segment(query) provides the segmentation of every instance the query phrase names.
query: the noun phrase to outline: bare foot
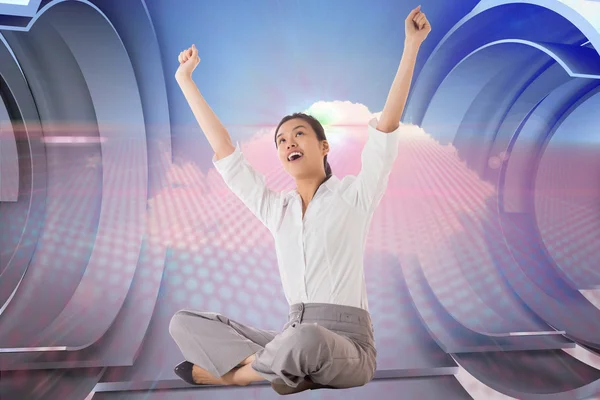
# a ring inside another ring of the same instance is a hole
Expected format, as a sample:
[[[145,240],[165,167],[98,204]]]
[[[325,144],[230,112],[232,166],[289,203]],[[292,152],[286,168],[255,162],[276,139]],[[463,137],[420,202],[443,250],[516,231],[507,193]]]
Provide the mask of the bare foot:
[[[201,384],[220,385],[228,385],[245,386],[252,382],[256,381],[265,380],[253,370],[250,365],[255,358],[254,354],[245,359],[236,367],[221,377],[215,377],[207,371],[193,364],[192,373],[192,377],[195,383]]]
[[[192,372],[192,377],[195,383],[199,384],[214,385],[229,385],[234,383],[227,383],[231,380],[224,379],[227,375],[220,377],[216,377],[211,374],[207,371],[201,368],[196,365],[193,365]],[[231,374],[231,370],[230,372],[227,374]]]
[[[265,378],[263,377],[254,370],[250,364],[247,364],[239,368],[234,369],[224,376],[225,376],[232,381],[234,385],[241,386],[245,386],[251,383],[265,380]],[[231,374],[231,378],[227,375]]]
[[[239,366],[237,367],[241,367],[243,366],[251,363],[255,360],[256,356],[256,354],[253,354],[249,356],[237,365]]]

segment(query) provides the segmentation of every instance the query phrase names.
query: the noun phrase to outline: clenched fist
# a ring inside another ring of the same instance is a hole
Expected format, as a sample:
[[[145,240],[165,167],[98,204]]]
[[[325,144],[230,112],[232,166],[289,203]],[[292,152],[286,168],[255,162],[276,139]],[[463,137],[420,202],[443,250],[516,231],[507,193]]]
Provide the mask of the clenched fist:
[[[425,13],[421,12],[421,6],[419,6],[412,10],[409,14],[405,21],[405,27],[406,41],[410,42],[414,44],[419,45],[423,42],[431,30],[431,26],[429,22],[426,17]]]
[[[176,72],[176,78],[185,78],[190,77],[200,61],[200,59],[198,56],[198,51],[194,44],[193,46],[183,51],[179,55],[178,60],[180,64]]]

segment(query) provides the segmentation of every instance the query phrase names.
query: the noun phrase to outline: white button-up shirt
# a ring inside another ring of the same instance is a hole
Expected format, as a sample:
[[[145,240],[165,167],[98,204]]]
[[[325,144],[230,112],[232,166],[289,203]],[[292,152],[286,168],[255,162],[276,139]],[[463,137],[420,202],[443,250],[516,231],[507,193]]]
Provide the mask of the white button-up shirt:
[[[372,216],[386,189],[390,173],[398,153],[398,146],[402,124],[394,132],[386,133],[376,130],[377,119],[373,118],[368,125],[368,138],[361,155],[362,167],[357,176],[349,175],[340,180],[334,175],[321,185],[308,205],[303,219],[302,216],[302,200],[296,189],[278,192],[266,188],[264,176],[257,172],[244,157],[237,142],[234,153],[219,160],[213,157],[213,163],[229,188],[271,232],[274,238],[279,270],[284,292],[288,303],[329,303],[352,306],[368,310],[368,305],[363,265],[364,250]]]

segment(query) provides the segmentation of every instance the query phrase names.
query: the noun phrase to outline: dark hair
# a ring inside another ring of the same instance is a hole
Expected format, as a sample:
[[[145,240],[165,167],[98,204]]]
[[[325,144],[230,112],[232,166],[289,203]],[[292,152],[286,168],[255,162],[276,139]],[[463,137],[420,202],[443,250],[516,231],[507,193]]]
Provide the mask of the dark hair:
[[[302,113],[293,113],[295,114],[288,115],[283,118],[278,125],[275,131],[275,144],[277,148],[277,133],[282,124],[292,119],[301,119],[309,123],[312,128],[315,132],[319,141],[327,140],[324,129],[322,125],[317,119],[312,116]],[[324,165],[326,176],[325,180],[329,179],[332,175],[332,171],[330,166],[327,160],[327,155],[325,155],[324,160]]]

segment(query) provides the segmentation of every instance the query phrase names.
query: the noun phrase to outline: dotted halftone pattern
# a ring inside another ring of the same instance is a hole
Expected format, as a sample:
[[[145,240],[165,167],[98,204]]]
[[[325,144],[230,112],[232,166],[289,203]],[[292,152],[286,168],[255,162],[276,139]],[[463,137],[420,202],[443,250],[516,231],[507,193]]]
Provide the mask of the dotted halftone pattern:
[[[510,298],[501,297],[497,287],[500,278],[495,268],[505,262],[510,262],[497,219],[494,214],[493,188],[481,180],[461,162],[453,148],[441,145],[417,128],[409,127],[403,134],[399,155],[386,194],[374,216],[368,240],[365,262],[370,309],[374,319],[379,355],[379,368],[415,367],[402,364],[401,356],[422,350],[406,339],[424,333],[409,321],[415,314],[403,284],[397,260],[401,254],[418,254],[429,282],[436,293],[463,323],[488,331],[493,330],[498,317],[515,305]],[[220,312],[234,319],[266,329],[280,329],[287,313],[278,272],[273,240],[269,232],[226,187],[220,176],[213,168],[205,175],[193,164],[172,167],[166,176],[169,186],[150,199],[148,229],[153,247],[170,245],[171,251],[166,278],[178,289],[164,293],[177,309],[186,308]],[[290,188],[293,183],[281,168],[273,143],[271,129],[263,129],[242,145],[242,150],[252,165],[266,176],[269,186],[276,190]],[[335,174],[340,177],[360,171],[360,155],[366,139],[366,127],[338,129],[330,135],[336,145],[329,158]],[[58,259],[73,254],[60,248],[78,247],[85,253],[87,240],[76,232],[84,226],[78,217],[94,208],[91,203],[78,199],[67,218],[64,208],[50,212],[45,228],[68,239],[59,246],[45,250],[55,251]],[[106,268],[98,279],[109,279],[116,285],[123,283],[119,268],[122,261],[136,255],[126,250],[130,239],[116,232],[103,248]],[[495,298],[496,304],[486,304],[492,312],[472,319],[478,310],[465,293],[461,284],[466,284],[483,298]],[[75,180],[58,190],[85,188],[97,166],[93,158]],[[162,259],[154,251],[147,256],[156,258],[154,267],[138,271],[147,288],[160,276]],[[148,296],[143,315],[151,310],[152,298]],[[71,220],[61,223],[54,213]],[[64,258],[59,268],[70,260]]]
[[[397,261],[402,254],[418,254],[430,286],[456,320],[475,330],[502,333],[506,322],[531,330],[535,328],[515,296],[505,296],[511,291],[497,269],[513,261],[504,240],[498,219],[494,187],[481,179],[462,162],[452,146],[442,146],[419,128],[407,125],[403,131],[397,160],[386,192],[374,216],[367,244],[365,263],[370,310],[376,323],[380,365],[390,368],[398,367],[401,352],[411,351],[408,342],[401,339],[415,333],[406,320],[415,312],[397,279],[402,279]],[[236,320],[266,329],[279,329],[287,313],[287,305],[283,296],[272,237],[268,231],[226,187],[220,175],[212,168],[205,175],[192,163],[172,168],[167,177],[171,187],[152,199],[151,204],[159,237],[172,246],[174,258],[168,276],[182,289],[169,294],[177,309],[188,308],[223,313]],[[252,166],[265,175],[269,188],[280,190],[293,187],[293,182],[281,167],[272,138],[272,128],[264,128],[240,146]],[[328,138],[333,145],[329,158],[335,175],[339,177],[360,172],[360,156],[367,137],[365,127],[338,127],[328,130]],[[504,162],[509,156],[502,153],[496,157]]]
[[[175,294],[178,306],[225,313],[235,320],[241,312],[243,321],[268,329],[278,329],[287,311],[281,288],[272,236],[268,231],[226,187],[220,175],[212,168],[206,176],[191,163],[172,168],[168,178],[174,187],[157,196],[150,202],[155,216],[165,223],[155,225],[163,234],[165,242],[171,243],[175,254],[179,257],[179,273],[168,274],[181,282],[182,291]],[[428,215],[429,210],[422,207],[417,215],[404,198],[407,194],[406,183],[413,186],[408,191],[419,203],[423,202],[422,189],[415,180],[410,164],[419,158],[419,153],[412,159],[408,159],[407,152],[401,150],[400,157],[405,161],[396,165],[388,192],[374,218],[366,255],[379,253],[396,254],[408,245],[407,251],[415,251],[415,243],[421,243],[420,252],[429,253],[435,241],[443,240],[438,237],[426,237],[426,242],[421,242],[422,236],[432,234],[426,229],[433,229],[433,223],[445,217],[440,211],[434,218]],[[264,128],[242,145],[242,150],[252,166],[265,175],[268,186],[275,190],[293,187],[293,182],[281,167],[272,138],[272,128]],[[340,177],[350,173],[355,175],[360,169],[360,157],[366,138],[367,127],[335,128],[328,132],[328,139],[334,144],[329,159],[335,174]],[[380,274],[369,274],[368,287],[371,313],[378,315],[381,335],[391,338],[403,331],[402,319],[389,309],[400,299],[389,295],[397,291],[393,283],[374,280],[387,275],[382,270]],[[461,227],[455,217],[451,222],[455,230]],[[421,228],[418,234],[412,231],[413,226]],[[427,217],[431,227],[420,220]],[[402,198],[403,202],[399,207],[396,198]],[[375,267],[366,262],[367,270]]]
[[[369,295],[369,308],[373,321],[376,343],[378,352],[377,359],[377,366],[378,370],[395,369],[420,369],[431,371],[435,368],[446,367],[453,365],[451,359],[435,344],[422,324],[415,310],[402,275],[400,263],[395,256],[381,252],[369,251],[365,257],[367,290]]]
[[[399,150],[399,155],[390,179],[387,191],[374,216],[368,243],[368,251],[380,251],[397,255],[416,253],[422,262],[424,271],[437,296],[456,319],[472,329],[484,332],[505,333],[504,315],[514,315],[515,307],[522,307],[515,297],[505,296],[511,290],[500,275],[496,266],[513,261],[503,239],[494,202],[495,191],[491,185],[483,181],[461,161],[452,146],[442,146],[418,127],[406,126],[403,130]],[[336,170],[345,173],[357,173],[361,167],[356,162],[364,145],[364,134],[362,139],[346,142],[341,159],[331,157]],[[517,315],[514,319],[524,328],[533,329],[531,322]]]
[[[20,187],[19,202],[0,202],[0,241],[2,244],[2,248],[0,252],[0,279],[7,266],[14,261],[15,254],[20,243],[31,244],[32,238],[26,236],[23,237],[26,224],[38,222],[42,220],[43,210],[38,208],[33,211],[29,209],[29,204],[31,195],[28,189]],[[39,225],[29,232],[34,238],[39,232]]]
[[[85,318],[77,318],[82,309],[90,311],[101,326],[103,320],[109,323],[127,294],[140,249],[135,247],[145,226],[141,223],[143,215],[132,210],[135,201],[130,201],[145,195],[134,182],[139,182],[140,160],[131,156],[138,145],[133,139],[125,139],[111,145],[115,148],[110,157],[100,158],[99,146],[81,148],[76,146],[49,146],[46,151],[48,175],[47,198],[43,215],[29,214],[29,219],[43,227],[27,272],[27,279],[5,311],[6,315],[18,314],[19,318],[8,318],[1,326],[3,347],[19,347],[69,345],[66,336],[87,337],[93,330]],[[113,205],[106,210],[107,225],[116,227],[99,233],[100,204],[113,198]],[[103,175],[110,168],[121,171],[112,176],[116,179],[102,188]],[[54,323],[59,314],[63,320],[61,324]],[[47,329],[49,324],[54,324],[52,329]],[[40,301],[46,307],[39,307]]]
[[[150,199],[150,222],[154,236],[171,246],[172,256],[167,277],[172,280],[171,284],[179,284],[180,290],[168,294],[170,301],[176,309],[190,308],[223,313],[232,319],[266,329],[281,329],[287,315],[288,307],[281,287],[273,239],[270,233],[226,186],[221,176],[213,168],[206,175],[191,162],[180,166],[174,166],[166,176],[171,186]],[[252,148],[258,143],[263,152],[274,152],[274,145],[265,143],[260,134],[241,146],[253,166],[260,170],[264,166],[253,157],[257,154]],[[277,178],[267,174],[268,182],[277,184]]]
[[[600,286],[600,242],[598,238],[600,234],[600,191],[597,184],[597,175],[600,170],[599,152],[600,144],[590,144],[585,146],[549,146],[542,157],[535,181],[535,213],[539,229],[546,248],[558,266],[572,281],[575,289],[587,289]]]
[[[0,201],[0,242],[2,246],[0,250],[0,297],[7,298],[14,289],[14,282],[8,282],[2,279],[4,273],[9,263],[13,265],[22,262],[19,256],[19,246],[32,246],[36,244],[45,210],[44,200],[45,183],[38,178],[46,173],[44,159],[34,153],[36,170],[32,171],[31,149],[26,142],[29,136],[38,137],[41,133],[33,129],[30,123],[27,131],[21,123],[4,121],[0,124],[10,124],[14,136],[11,140],[18,139],[17,150],[25,154],[18,154],[21,165],[19,173],[19,190],[17,202],[8,202]],[[37,186],[32,189],[32,184]],[[32,202],[32,190],[34,202]]]
[[[74,294],[61,314],[63,327],[57,326],[43,334],[53,339],[68,329],[82,332],[78,337],[86,337],[90,332],[90,327],[86,325],[87,318],[77,318],[82,309],[95,313],[95,323],[99,326],[112,322],[113,316],[120,308],[128,292],[137,264],[141,243],[145,229],[145,218],[146,182],[143,178],[145,174],[145,153],[139,150],[140,145],[139,141],[124,134],[123,138],[108,140],[103,147],[102,160],[103,185],[102,190],[102,211],[97,229],[94,235],[94,247],[86,268]],[[118,129],[110,135],[114,136],[124,131],[124,127],[107,127],[107,129]],[[98,211],[86,209],[86,202],[82,200],[83,212],[93,213]],[[136,129],[132,126],[127,132]]]
[[[43,227],[27,275],[27,283],[19,289],[18,301],[12,302],[9,310],[36,320],[37,324],[25,323],[19,318],[12,319],[11,322],[3,322],[1,332],[14,329],[15,341],[20,337],[31,337],[41,328],[52,322],[57,315],[39,307],[40,293],[47,293],[51,302],[53,311],[60,312],[71,297],[84,272],[92,250],[99,217],[99,209],[102,198],[101,193],[101,171],[86,168],[86,154],[81,152],[80,148],[47,148],[48,182],[46,208],[43,216],[30,215],[29,219],[40,218],[36,222]],[[10,339],[9,343],[2,342],[6,346],[14,342]]]

